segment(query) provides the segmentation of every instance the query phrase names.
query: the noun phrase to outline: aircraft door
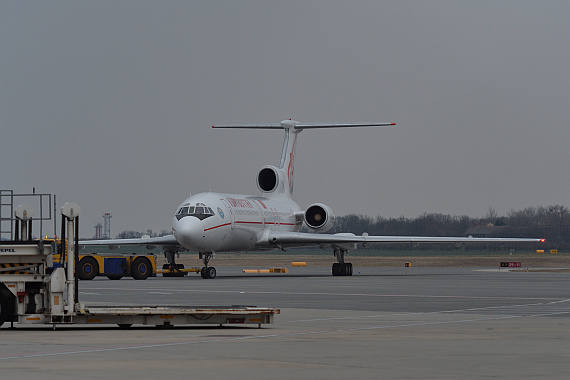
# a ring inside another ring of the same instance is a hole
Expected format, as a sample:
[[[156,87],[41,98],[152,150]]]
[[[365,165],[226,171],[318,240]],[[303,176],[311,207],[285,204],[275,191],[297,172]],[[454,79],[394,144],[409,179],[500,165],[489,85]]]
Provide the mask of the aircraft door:
[[[224,199],[220,199],[221,201],[228,211],[230,220],[231,220],[231,230],[234,230],[235,226],[235,216],[233,208],[231,206],[228,201]]]
[[[271,208],[273,218],[275,227],[280,227],[281,222],[280,217],[280,215],[277,209],[275,208]]]
[[[258,201],[251,202],[256,205],[258,216],[258,217],[261,221],[261,226],[263,230],[265,227],[265,216],[263,212],[263,210],[259,203],[261,203]]]

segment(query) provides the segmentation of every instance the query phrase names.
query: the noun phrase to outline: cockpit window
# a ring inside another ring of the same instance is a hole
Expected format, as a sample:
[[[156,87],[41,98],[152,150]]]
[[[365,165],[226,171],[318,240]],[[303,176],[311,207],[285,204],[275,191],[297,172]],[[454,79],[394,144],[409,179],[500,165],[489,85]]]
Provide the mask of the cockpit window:
[[[179,220],[186,216],[194,216],[201,220],[209,217],[214,215],[213,210],[209,207],[202,203],[198,203],[195,205],[185,204],[179,209],[176,215]]]
[[[177,215],[186,214],[188,214],[188,204],[186,204],[181,207],[180,208],[177,213]]]

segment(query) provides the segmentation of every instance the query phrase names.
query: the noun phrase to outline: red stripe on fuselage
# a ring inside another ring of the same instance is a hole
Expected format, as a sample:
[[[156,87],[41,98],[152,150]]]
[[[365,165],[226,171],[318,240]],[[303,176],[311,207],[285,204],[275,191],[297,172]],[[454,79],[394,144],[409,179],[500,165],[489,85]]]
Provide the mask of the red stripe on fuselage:
[[[237,221],[234,223],[239,224],[248,224],[263,225],[263,222],[255,221]],[[228,223],[220,225],[219,225],[204,229],[204,231],[208,231],[219,228],[232,225],[230,224],[232,223]],[[289,226],[293,226],[296,224],[290,223],[283,223],[265,222],[266,225],[278,225]]]
[[[239,224],[263,224],[263,222],[259,222],[255,221],[256,222],[244,221],[237,221],[234,223]],[[293,226],[295,224],[291,223],[283,223],[267,222],[266,220],[265,224],[268,225],[289,225]]]
[[[231,225],[231,223],[227,223],[225,224],[219,225],[212,227],[204,229],[204,231],[207,231],[222,227]]]

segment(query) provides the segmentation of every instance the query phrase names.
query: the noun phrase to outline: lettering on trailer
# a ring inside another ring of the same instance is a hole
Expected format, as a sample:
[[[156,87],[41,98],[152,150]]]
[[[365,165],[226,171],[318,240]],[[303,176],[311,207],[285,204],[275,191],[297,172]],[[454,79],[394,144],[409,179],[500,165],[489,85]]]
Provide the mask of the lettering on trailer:
[[[11,248],[2,248],[1,250],[0,248],[0,253],[14,253],[16,252],[15,249]]]

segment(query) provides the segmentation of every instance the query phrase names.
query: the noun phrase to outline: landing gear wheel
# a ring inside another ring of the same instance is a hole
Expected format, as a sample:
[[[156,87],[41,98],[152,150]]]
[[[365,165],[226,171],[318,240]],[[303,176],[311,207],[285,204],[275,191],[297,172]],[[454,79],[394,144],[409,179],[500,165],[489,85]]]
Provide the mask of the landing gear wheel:
[[[170,270],[170,264],[168,264],[164,263],[162,269],[165,270]],[[173,277],[173,273],[169,272],[170,273],[162,273],[163,277]]]
[[[132,277],[136,280],[144,280],[148,278],[152,273],[152,267],[150,261],[145,257],[138,257],[132,262],[131,269],[131,273]]]
[[[353,268],[351,263],[345,263],[345,276],[352,276],[353,272]]]
[[[124,276],[122,275],[108,275],[107,277],[111,280],[119,280]]]
[[[334,263],[332,267],[332,275],[335,276],[352,276],[353,272],[353,267],[351,263]]]
[[[85,256],[80,260],[79,265],[77,269],[77,275],[79,279],[84,280],[91,280],[95,278],[99,272],[99,266],[95,258],[89,256]]]
[[[332,274],[333,276],[337,276],[341,275],[340,268],[340,263],[333,263],[332,268]]]
[[[183,272],[176,271],[176,269],[181,270],[179,269],[184,269],[184,265],[182,264],[176,264],[173,266],[170,264],[163,264],[162,270],[170,270],[170,272],[168,273],[163,273],[163,277],[182,277],[187,273]],[[172,268],[176,268],[173,271]]]
[[[202,278],[205,279],[212,279],[216,277],[216,271],[215,267],[203,267],[200,273]]]
[[[202,259],[204,263],[204,267],[202,268],[200,273],[202,278],[205,279],[212,279],[216,277],[216,269],[213,267],[209,267],[208,265],[209,261],[213,258],[213,252],[206,252],[204,253],[200,253],[200,259]]]

